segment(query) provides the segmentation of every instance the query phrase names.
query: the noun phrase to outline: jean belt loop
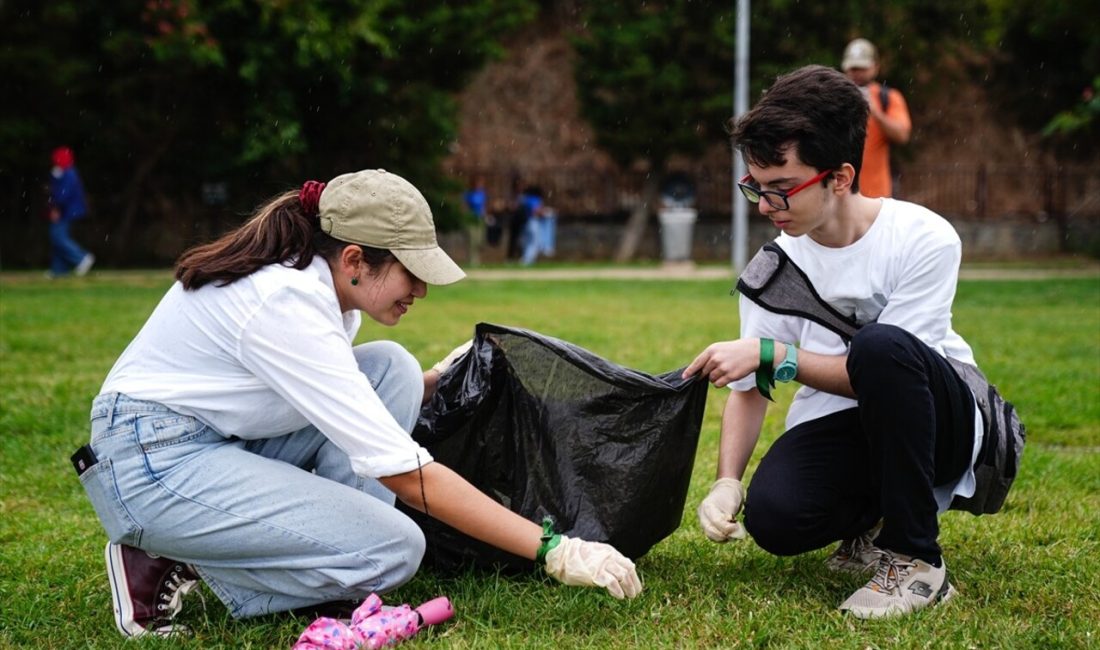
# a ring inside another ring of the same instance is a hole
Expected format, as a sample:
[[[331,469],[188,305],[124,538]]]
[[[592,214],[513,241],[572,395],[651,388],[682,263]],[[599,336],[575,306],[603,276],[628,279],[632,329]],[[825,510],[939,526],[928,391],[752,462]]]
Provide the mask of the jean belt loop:
[[[110,403],[106,417],[106,428],[109,429],[113,426],[117,404],[120,394],[121,393],[115,392],[110,395]]]

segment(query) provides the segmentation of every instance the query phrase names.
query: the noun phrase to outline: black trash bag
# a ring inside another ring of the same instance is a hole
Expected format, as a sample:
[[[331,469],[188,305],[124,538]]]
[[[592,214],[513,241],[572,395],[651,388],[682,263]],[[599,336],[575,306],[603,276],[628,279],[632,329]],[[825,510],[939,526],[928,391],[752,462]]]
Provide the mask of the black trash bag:
[[[554,519],[556,533],[610,544],[628,557],[638,558],[679,527],[690,481],[708,388],[706,381],[680,379],[682,369],[655,376],[620,367],[572,344],[525,330],[479,323],[472,348],[441,377],[437,392],[423,409],[412,437],[442,462],[492,498],[527,519],[539,524],[547,514]],[[473,565],[507,571],[529,571],[535,563],[479,542],[428,516],[401,505],[402,509],[420,525],[427,538],[426,562],[444,570]]]

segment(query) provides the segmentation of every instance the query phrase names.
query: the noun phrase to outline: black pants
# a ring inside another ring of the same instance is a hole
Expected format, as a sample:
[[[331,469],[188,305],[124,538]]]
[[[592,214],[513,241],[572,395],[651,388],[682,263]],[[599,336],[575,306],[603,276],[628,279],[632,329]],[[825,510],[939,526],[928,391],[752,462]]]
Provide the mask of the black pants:
[[[884,520],[876,546],[931,561],[939,560],[937,507],[932,488],[958,480],[970,462],[973,448],[974,405],[971,391],[942,357],[910,333],[891,325],[872,324],[862,328],[852,341],[847,362],[850,381],[857,396],[858,407],[800,424],[780,436],[761,460],[748,489],[744,519],[746,529],[763,549],[778,555],[794,555],[857,536]]]
[[[512,259],[517,259],[521,257],[523,252],[523,239],[526,229],[526,225],[529,218],[525,210],[521,206],[515,210],[511,216],[509,225],[507,258]]]

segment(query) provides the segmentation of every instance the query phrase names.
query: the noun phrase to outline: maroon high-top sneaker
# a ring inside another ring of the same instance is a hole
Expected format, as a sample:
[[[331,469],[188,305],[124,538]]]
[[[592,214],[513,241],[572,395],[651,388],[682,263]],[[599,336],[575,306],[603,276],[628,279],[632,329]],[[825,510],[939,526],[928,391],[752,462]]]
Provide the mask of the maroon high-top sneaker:
[[[133,637],[149,634],[168,635],[185,631],[185,627],[172,624],[172,619],[182,610],[182,598],[199,584],[199,577],[189,565],[170,559],[157,556],[127,545],[108,543],[105,550],[105,556],[108,576],[111,588],[116,626],[123,635]]]

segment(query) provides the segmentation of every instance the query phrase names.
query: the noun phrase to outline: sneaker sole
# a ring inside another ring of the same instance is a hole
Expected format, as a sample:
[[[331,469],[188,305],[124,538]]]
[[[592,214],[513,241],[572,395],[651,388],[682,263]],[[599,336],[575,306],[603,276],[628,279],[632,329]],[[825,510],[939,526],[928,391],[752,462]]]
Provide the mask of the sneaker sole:
[[[930,605],[935,605],[944,603],[948,601],[954,597],[957,593],[957,591],[952,584],[948,581],[948,589],[934,602]]]
[[[79,277],[82,277],[86,275],[94,265],[95,261],[95,257],[89,253],[74,269],[74,274]]]
[[[133,620],[134,614],[129,597],[129,588],[123,562],[121,546],[109,542],[105,549],[105,558],[112,595],[113,610],[116,627],[124,636],[135,637],[143,634],[147,631]]]
[[[907,611],[895,606],[884,609],[855,608],[847,609],[840,609],[842,613],[850,615],[863,620],[877,619],[895,617],[911,614],[918,610],[909,610]],[[957,594],[957,591],[949,581],[946,584],[946,589],[941,589],[938,595],[934,598],[925,606],[919,609],[926,609],[947,602]]]
[[[170,624],[152,629],[144,627],[134,620],[134,614],[129,597],[129,588],[122,556],[121,546],[108,542],[104,552],[107,568],[108,577],[112,593],[113,610],[116,627],[124,636],[132,638],[151,634],[164,637],[189,633],[187,626],[176,624]],[[196,581],[180,596],[184,595],[197,585]]]

